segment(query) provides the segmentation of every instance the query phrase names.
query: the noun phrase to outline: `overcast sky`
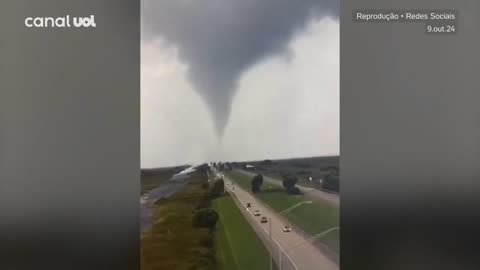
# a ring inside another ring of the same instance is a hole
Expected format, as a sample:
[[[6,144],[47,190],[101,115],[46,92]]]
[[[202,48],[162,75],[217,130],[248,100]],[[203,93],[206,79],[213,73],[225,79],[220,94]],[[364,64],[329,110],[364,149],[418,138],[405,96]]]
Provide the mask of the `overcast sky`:
[[[210,0],[204,1],[182,0],[142,0],[141,103],[141,168],[159,167],[190,163],[223,160],[227,161],[334,155],[339,154],[339,36],[338,3],[332,1],[314,0],[297,1],[283,0]]]

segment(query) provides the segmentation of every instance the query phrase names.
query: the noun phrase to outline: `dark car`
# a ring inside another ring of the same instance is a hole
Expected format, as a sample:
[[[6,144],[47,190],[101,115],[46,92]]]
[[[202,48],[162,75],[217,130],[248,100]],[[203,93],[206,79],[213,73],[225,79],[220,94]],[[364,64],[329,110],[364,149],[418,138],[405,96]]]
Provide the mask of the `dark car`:
[[[261,223],[267,223],[268,221],[266,217],[262,217],[261,219]]]
[[[251,207],[251,203],[247,203],[246,206],[248,208],[250,208]]]

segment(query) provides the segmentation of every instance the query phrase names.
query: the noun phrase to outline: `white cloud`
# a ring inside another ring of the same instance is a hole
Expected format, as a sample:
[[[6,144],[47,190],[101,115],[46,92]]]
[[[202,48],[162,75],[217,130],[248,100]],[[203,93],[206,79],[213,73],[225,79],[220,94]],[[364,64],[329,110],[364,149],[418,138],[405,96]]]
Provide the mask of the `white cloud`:
[[[291,42],[290,47],[293,57],[288,61],[281,57],[270,58],[252,68],[243,76],[232,107],[232,112],[223,143],[226,159],[254,159],[295,157],[339,154],[339,23],[329,19],[325,19],[311,24],[306,31]]]
[[[221,142],[217,142],[210,114],[204,103],[194,90],[186,78],[187,66],[179,61],[175,48],[166,46],[159,41],[142,44],[141,129],[141,145],[142,167],[157,167],[219,159],[239,160],[309,156],[334,155],[339,154],[339,25],[337,21],[325,19],[312,23],[290,43],[292,56],[288,61],[280,56],[267,59],[252,67],[243,74],[233,102],[230,119]]]

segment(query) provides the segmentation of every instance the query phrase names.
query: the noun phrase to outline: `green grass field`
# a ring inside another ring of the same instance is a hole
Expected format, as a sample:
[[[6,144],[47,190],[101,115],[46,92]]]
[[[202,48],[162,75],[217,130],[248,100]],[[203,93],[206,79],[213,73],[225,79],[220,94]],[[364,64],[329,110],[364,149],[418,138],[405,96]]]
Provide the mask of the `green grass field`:
[[[161,270],[170,269],[187,270],[191,269],[206,270],[217,270],[218,269],[215,259],[214,238],[214,232],[204,228],[194,228],[192,225],[192,213],[195,209],[203,200],[206,190],[201,187],[201,182],[206,183],[206,177],[197,173],[192,176],[192,182],[186,185],[185,189],[155,205],[155,210],[152,228],[141,237],[141,270]]]
[[[220,216],[220,221],[217,225],[216,238],[216,250],[217,260],[221,269],[228,270],[264,270],[269,269],[269,254],[263,244],[249,224],[245,219],[231,197],[227,195],[219,198],[214,201],[214,207]]]
[[[313,200],[313,203],[302,205],[294,209],[285,215],[291,222],[310,235],[315,235],[331,228],[335,227],[339,227],[339,209],[319,200]],[[303,195],[288,195],[283,189],[279,189],[279,186],[272,186],[272,190],[267,190],[271,183],[265,182],[262,187],[263,191],[254,195],[270,206],[270,207],[280,212],[300,202],[307,200]],[[333,252],[339,253],[339,230],[334,230],[318,240],[316,240],[328,246]],[[240,186],[246,190],[251,191],[251,177],[242,173],[232,171],[226,174]]]

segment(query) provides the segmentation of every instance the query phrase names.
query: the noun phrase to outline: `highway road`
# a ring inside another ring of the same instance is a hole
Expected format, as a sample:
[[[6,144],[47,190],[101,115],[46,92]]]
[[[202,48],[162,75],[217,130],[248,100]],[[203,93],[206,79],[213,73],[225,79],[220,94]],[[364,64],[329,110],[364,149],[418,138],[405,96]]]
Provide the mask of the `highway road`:
[[[227,177],[223,177],[225,181],[225,190],[230,193],[233,198],[238,200],[239,206],[249,222],[253,225],[257,232],[264,235],[259,235],[262,240],[270,240],[269,231],[271,227],[271,238],[275,244],[270,241],[270,249],[273,253],[273,257],[279,267],[280,270],[338,270],[339,267],[310,242],[303,238],[301,234],[294,231],[288,232],[283,231],[284,226],[288,225],[288,221],[268,207],[264,206],[262,202],[256,199],[253,195],[237,186]],[[253,216],[254,210],[260,210],[261,216],[257,217]],[[269,222],[265,223],[260,222],[262,216],[268,217]],[[247,209],[246,206],[247,203],[252,203],[251,208]],[[277,245],[281,247],[278,249]]]
[[[302,186],[297,184],[296,186],[305,194],[322,200],[327,202],[334,206],[339,207],[340,205],[340,199],[338,194],[323,191],[318,189]],[[274,185],[281,186],[282,186],[282,184],[281,180],[274,179],[269,177],[263,176],[264,181]],[[238,169],[237,171],[242,173],[253,177],[255,174],[247,171]]]

